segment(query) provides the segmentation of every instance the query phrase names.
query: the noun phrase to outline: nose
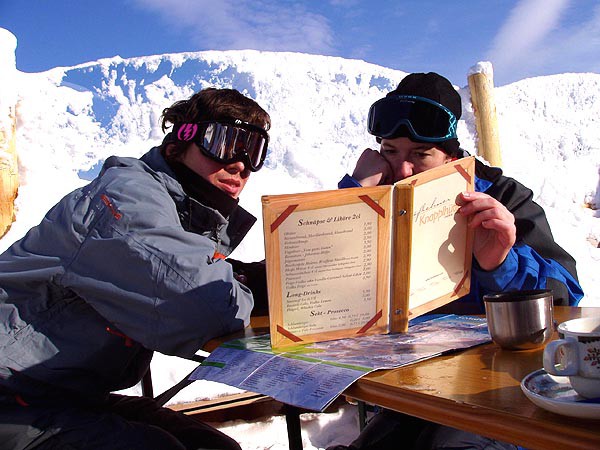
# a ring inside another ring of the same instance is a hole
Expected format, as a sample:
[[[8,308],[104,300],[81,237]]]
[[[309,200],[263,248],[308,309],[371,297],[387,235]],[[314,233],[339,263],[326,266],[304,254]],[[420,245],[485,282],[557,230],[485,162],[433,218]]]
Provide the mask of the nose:
[[[234,161],[226,166],[225,168],[227,172],[232,173],[230,174],[242,173],[247,170],[246,169],[245,164],[243,161]]]
[[[398,179],[403,179],[412,176],[414,172],[414,166],[411,162],[407,161],[403,161],[400,165],[399,168],[399,172],[400,178]]]

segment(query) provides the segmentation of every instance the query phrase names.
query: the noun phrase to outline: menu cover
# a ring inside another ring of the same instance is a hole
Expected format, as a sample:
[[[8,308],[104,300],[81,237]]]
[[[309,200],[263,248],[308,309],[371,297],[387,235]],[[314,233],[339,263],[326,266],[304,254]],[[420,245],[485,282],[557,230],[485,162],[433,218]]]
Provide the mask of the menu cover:
[[[473,232],[467,225],[467,219],[457,214],[456,198],[460,193],[474,189],[474,157],[468,157],[435,168],[387,186],[363,187],[329,191],[262,196],[271,342],[272,348],[372,334],[406,331],[410,320],[469,293]]]

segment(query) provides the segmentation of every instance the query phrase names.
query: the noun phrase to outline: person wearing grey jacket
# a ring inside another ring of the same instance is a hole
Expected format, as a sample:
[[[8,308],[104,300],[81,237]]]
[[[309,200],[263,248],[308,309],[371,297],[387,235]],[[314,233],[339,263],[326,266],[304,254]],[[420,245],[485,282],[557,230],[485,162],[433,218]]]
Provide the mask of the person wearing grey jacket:
[[[42,221],[0,256],[0,449],[84,448],[89,449],[239,449],[237,442],[212,427],[159,405],[149,398],[123,396],[111,393],[137,384],[148,369],[153,351],[191,358],[208,340],[247,327],[254,300],[251,291],[237,280],[231,265],[225,260],[257,220],[238,205],[238,199],[251,173],[262,168],[268,145],[269,115],[253,100],[232,89],[207,88],[163,110],[162,130],[172,127],[162,144],[139,158],[108,157],[98,177],[89,184],[70,193],[48,212]]]

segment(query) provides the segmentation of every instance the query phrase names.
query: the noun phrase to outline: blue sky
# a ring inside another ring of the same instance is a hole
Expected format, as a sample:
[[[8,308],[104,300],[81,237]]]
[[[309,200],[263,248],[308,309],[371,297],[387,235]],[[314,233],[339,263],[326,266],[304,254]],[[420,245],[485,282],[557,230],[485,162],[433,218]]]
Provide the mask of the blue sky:
[[[23,72],[36,72],[59,66],[68,66],[113,56],[130,57],[189,51],[241,49],[300,52],[358,59],[407,72],[438,71],[460,87],[466,85],[468,69],[479,61],[491,61],[494,68],[494,83],[498,86],[532,76],[571,72],[600,72],[600,2],[596,0],[453,0],[410,0],[406,1],[360,0],[102,0],[0,0],[0,27],[7,29],[17,37],[16,67]]]

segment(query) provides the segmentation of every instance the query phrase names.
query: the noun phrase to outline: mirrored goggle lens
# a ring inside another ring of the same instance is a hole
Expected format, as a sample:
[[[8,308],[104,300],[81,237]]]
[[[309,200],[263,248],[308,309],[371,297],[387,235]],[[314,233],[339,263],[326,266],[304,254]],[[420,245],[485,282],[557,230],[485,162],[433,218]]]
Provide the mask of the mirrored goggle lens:
[[[413,137],[423,140],[442,140],[456,138],[456,120],[453,114],[445,109],[439,104],[415,97],[387,97],[374,103],[369,110],[368,125],[369,133],[382,138],[390,138],[397,134],[402,125],[406,126]]]
[[[268,137],[264,131],[246,129],[235,125],[216,123],[208,123],[202,132],[199,143],[203,149],[220,162],[227,163],[242,159],[245,159],[249,166],[250,170],[257,171],[262,165],[266,156],[268,141]]]

